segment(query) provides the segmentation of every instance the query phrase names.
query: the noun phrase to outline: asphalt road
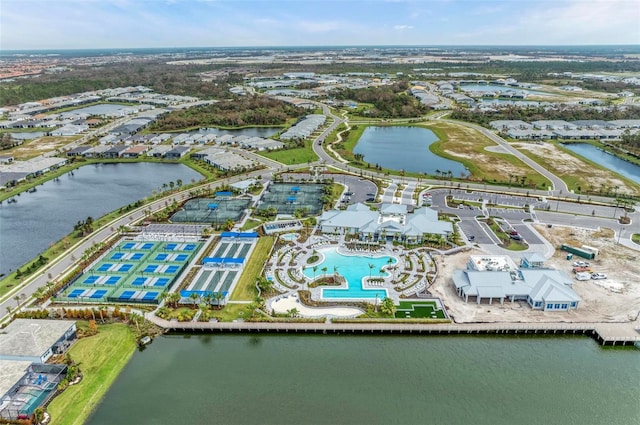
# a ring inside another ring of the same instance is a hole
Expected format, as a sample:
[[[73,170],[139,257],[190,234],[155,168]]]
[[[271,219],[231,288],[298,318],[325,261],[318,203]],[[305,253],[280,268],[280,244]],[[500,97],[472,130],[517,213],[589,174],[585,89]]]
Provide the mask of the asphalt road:
[[[494,194],[482,191],[488,189],[485,184],[464,183],[465,188],[476,193],[454,189],[454,183],[433,179],[421,179],[422,184],[450,184],[451,188],[432,190],[432,207],[440,211],[454,213],[461,219],[459,227],[466,236],[473,235],[476,243],[489,246],[496,242],[495,237],[485,224],[477,222],[476,217],[484,212],[476,208],[453,209],[446,205],[445,198],[450,192],[460,199],[478,201],[492,196],[494,201],[500,205],[517,207],[529,203],[535,207],[534,218],[543,223],[591,228],[610,227],[628,238],[633,233],[640,233],[640,212],[631,213],[632,225],[620,226],[614,216],[619,217],[623,212],[618,208],[603,206],[579,204],[562,200],[537,200],[549,196],[549,192],[503,187],[492,187],[491,191],[518,194],[514,196]],[[98,230],[69,251],[53,260],[44,270],[29,278],[25,286],[14,290],[0,304],[0,314],[16,306],[15,295],[24,294],[28,297],[49,280],[47,275],[59,276],[69,270],[76,261],[71,258],[80,258],[87,248],[109,237],[118,227],[132,223],[144,217],[144,210],[156,211],[164,208],[164,202],[180,198],[182,193],[176,193],[153,202],[118,219]],[[325,152],[322,145],[329,134],[345,120],[333,114],[326,105],[320,104],[325,114],[334,121],[313,143],[313,149],[320,159],[319,163],[354,174],[343,179],[353,193],[351,203],[368,199],[368,193],[375,193],[375,184],[359,179],[361,175],[389,180],[388,176],[355,168],[336,160]],[[564,182],[512,147],[504,140],[492,132],[474,124],[455,122],[476,129],[549,179],[555,187],[552,194],[578,200],[578,195],[569,194]],[[282,164],[243,150],[243,154],[270,166],[272,170],[261,170],[208,184],[211,188],[288,168]],[[395,178],[395,182],[390,185],[383,195],[383,202],[389,202],[395,192],[396,184],[401,181],[406,187],[401,196],[401,202],[411,206],[413,189],[418,183],[416,178]],[[518,224],[519,216],[508,218],[509,223],[520,228],[524,238],[531,244],[540,240],[524,223]],[[106,130],[100,129],[84,137],[93,137]],[[608,198],[592,197],[597,201],[611,202]],[[631,240],[620,241],[628,246],[633,246]],[[504,214],[511,215],[515,213],[505,210]],[[524,197],[525,192],[535,197]],[[558,213],[552,211],[554,204]]]

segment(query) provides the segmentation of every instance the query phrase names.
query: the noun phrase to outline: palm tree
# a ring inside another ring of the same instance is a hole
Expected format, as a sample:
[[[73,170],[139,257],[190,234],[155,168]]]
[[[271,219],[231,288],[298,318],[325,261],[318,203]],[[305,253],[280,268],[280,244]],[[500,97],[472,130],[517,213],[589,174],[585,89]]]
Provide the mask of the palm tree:
[[[14,298],[14,299],[17,303],[17,307],[21,306],[20,305],[20,296],[18,295],[17,294]]]
[[[370,276],[369,276],[371,279],[372,275],[372,271],[374,267],[375,269],[375,265],[370,263],[369,262],[368,266],[370,270]]]
[[[314,266],[312,267],[313,273],[313,277],[314,275],[313,280],[315,281],[316,272],[318,268],[318,266]]]
[[[191,292],[191,293],[189,296],[189,297],[192,301],[194,307],[196,306],[198,299],[199,301],[200,296],[195,292]]]
[[[321,269],[321,271],[323,272],[323,276],[324,274],[325,276],[328,269],[326,266]]]
[[[214,298],[216,301],[219,309],[222,309],[223,305],[222,302],[225,298],[225,296],[224,294],[220,292],[216,292],[215,294],[214,292]]]
[[[135,324],[138,331],[140,330],[139,326],[139,322],[142,318],[138,313],[132,312],[131,314],[130,312],[128,319],[129,323],[133,323]]]

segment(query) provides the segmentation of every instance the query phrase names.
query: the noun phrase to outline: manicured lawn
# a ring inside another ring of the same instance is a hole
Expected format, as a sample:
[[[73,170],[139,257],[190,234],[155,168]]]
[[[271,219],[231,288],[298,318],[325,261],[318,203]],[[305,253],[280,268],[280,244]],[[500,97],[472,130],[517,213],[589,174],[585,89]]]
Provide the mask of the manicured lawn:
[[[395,313],[395,318],[407,318],[406,313],[408,312],[411,318],[432,318],[445,319],[444,311],[436,309],[436,304],[432,302],[416,302],[400,301],[400,304]]]
[[[305,141],[304,147],[266,152],[260,152],[259,154],[263,156],[287,165],[300,164],[317,161],[318,159],[317,155],[313,152],[311,140]]]
[[[257,244],[250,258],[245,265],[240,278],[230,298],[233,301],[253,301],[257,295],[257,291],[255,287],[256,278],[258,277],[268,259],[268,256],[275,239],[271,236],[263,236],[258,239]]]
[[[639,244],[640,244],[640,234],[638,233],[634,233],[631,238],[634,243]]]
[[[70,354],[73,359],[81,364],[81,370],[84,376],[81,383],[69,387],[59,396],[54,399],[47,409],[52,418],[51,425],[82,425],[110,387],[122,369],[126,365],[136,348],[135,341],[133,335],[127,326],[122,324],[99,325],[99,333],[94,336],[81,339],[70,349]]]
[[[222,322],[229,322],[233,320],[241,318],[245,318],[251,316],[252,308],[251,304],[226,304],[222,310],[215,310],[215,309],[211,312],[215,318]]]
[[[262,221],[260,221],[252,219],[247,219],[241,229],[243,231],[247,230],[252,229],[262,224]]]

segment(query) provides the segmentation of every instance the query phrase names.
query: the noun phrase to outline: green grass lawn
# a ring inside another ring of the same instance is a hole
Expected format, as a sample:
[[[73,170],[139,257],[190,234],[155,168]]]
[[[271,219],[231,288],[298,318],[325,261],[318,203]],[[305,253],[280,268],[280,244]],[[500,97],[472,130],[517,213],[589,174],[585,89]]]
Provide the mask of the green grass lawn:
[[[47,409],[52,418],[51,425],[82,425],[97,405],[133,354],[136,348],[134,336],[126,325],[122,324],[101,325],[97,335],[79,340],[69,351],[72,358],[81,364],[83,379],[79,384],[68,387],[62,394],[54,399]]]
[[[229,322],[236,319],[250,317],[252,312],[252,308],[253,308],[251,304],[226,304],[222,310],[212,310],[212,313],[215,318],[222,322]]]
[[[640,244],[640,234],[638,233],[636,233],[632,235],[631,239],[634,243],[639,244]]]
[[[395,318],[406,318],[406,313],[409,312],[411,318],[432,318],[445,319],[444,311],[437,309],[435,302],[418,302],[400,301],[400,304],[395,313]]]
[[[258,239],[257,244],[250,258],[246,263],[239,280],[230,298],[233,301],[253,301],[257,295],[257,291],[255,287],[255,282],[268,258],[269,253],[275,240],[273,236],[263,236]]]
[[[310,162],[314,162],[318,160],[317,155],[313,152],[312,145],[312,141],[307,140],[303,147],[265,152],[259,152],[260,155],[282,163],[287,165],[302,164]]]
[[[241,229],[243,231],[249,230],[254,228],[262,224],[262,221],[257,220],[253,219],[247,219],[245,223],[243,225]]]

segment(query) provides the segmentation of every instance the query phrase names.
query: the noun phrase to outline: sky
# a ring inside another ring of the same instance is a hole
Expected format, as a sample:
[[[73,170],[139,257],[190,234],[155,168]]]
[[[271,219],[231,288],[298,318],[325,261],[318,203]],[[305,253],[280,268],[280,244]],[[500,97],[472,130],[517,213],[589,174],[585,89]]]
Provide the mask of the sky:
[[[636,0],[390,0],[0,0],[0,50],[40,49],[187,47],[370,45],[551,45],[640,44],[640,1]]]

